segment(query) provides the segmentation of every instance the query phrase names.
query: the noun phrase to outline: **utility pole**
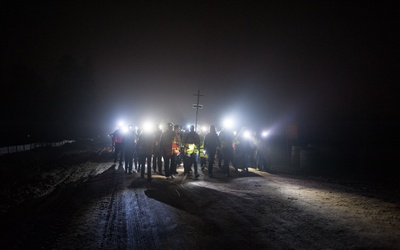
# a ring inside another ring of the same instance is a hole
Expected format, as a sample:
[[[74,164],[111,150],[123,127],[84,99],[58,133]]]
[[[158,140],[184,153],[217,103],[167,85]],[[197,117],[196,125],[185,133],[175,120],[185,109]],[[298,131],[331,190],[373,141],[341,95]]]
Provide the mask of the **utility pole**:
[[[198,90],[197,94],[194,94],[194,96],[197,96],[197,103],[192,105],[192,107],[196,109],[196,118],[195,127],[195,131],[197,131],[198,114],[198,110],[203,108],[203,105],[199,104],[199,102],[200,96],[204,96],[205,95],[200,95],[200,90]]]

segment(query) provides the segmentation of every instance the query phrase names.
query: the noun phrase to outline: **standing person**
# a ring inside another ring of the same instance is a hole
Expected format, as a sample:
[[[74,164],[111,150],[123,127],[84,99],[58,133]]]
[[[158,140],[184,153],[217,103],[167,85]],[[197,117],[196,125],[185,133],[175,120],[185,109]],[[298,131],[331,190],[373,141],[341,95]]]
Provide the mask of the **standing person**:
[[[139,157],[137,150],[135,150],[134,154],[134,158],[135,170],[138,172],[140,172]],[[142,132],[143,131],[139,128],[137,128],[136,131],[135,135],[136,139],[136,142],[137,140],[140,136]]]
[[[251,158],[253,151],[253,139],[249,131],[246,130],[246,128],[242,127],[235,141],[235,156],[234,163],[236,171],[239,168],[248,173],[248,169],[251,164]]]
[[[208,158],[208,154],[207,154],[205,149],[204,144],[205,135],[204,135],[200,133],[199,135],[200,137],[200,142],[199,157],[199,161],[201,168],[202,171],[204,171],[206,163],[207,163]]]
[[[112,140],[114,144],[115,149],[114,150],[114,163],[116,163],[119,157],[119,165],[122,165],[123,157],[123,150],[122,145],[123,133],[121,128],[117,128],[112,135]]]
[[[269,146],[267,142],[267,134],[262,134],[257,137],[256,152],[256,164],[259,170],[264,171],[268,171],[270,166],[269,157]]]
[[[161,176],[162,174],[162,154],[160,146],[160,143],[162,132],[161,128],[159,128],[154,132],[153,149],[153,169],[155,173],[158,169],[158,172]]]
[[[162,154],[164,161],[164,168],[166,179],[174,178],[174,177],[171,173],[170,169],[171,163],[171,159],[173,154],[172,149],[172,145],[174,138],[175,134],[173,130],[173,126],[172,122],[167,124],[167,129],[166,131],[162,133],[160,143]]]
[[[135,150],[135,134],[132,128],[132,126],[129,126],[129,130],[125,133],[122,139],[122,143],[123,151],[125,162],[125,173],[129,173],[130,174],[132,173],[133,165],[133,158]]]
[[[153,136],[151,132],[144,132],[139,135],[139,137],[137,140],[137,144],[136,146],[139,159],[139,167],[141,175],[141,178],[146,178],[144,177],[145,173],[145,168],[147,162],[147,180],[151,182],[151,167],[153,148]]]
[[[221,148],[220,148],[218,149],[217,150],[218,167],[221,172],[222,171],[222,167],[223,163],[222,165],[223,158],[221,150]]]
[[[186,134],[184,143],[185,145],[186,154],[187,162],[187,168],[185,169],[185,173],[189,173],[192,165],[194,166],[195,176],[197,180],[199,176],[198,171],[198,155],[200,147],[200,137],[194,129],[194,125],[190,125],[190,132]]]
[[[172,150],[171,165],[170,170],[172,179],[176,177],[174,175],[178,173],[177,170],[178,157],[179,157],[181,145],[181,140],[180,129],[179,125],[174,125],[174,135],[172,145]]]
[[[114,133],[114,132],[108,135],[110,137],[111,141],[111,153],[114,153],[115,148]]]
[[[210,178],[213,178],[213,168],[215,156],[217,150],[220,146],[220,142],[219,137],[216,132],[215,127],[214,125],[211,125],[209,129],[209,133],[206,134],[204,140],[204,148],[206,151],[207,156],[208,154],[208,174]]]
[[[234,137],[232,131],[226,130],[225,128],[220,132],[219,137],[221,145],[221,151],[223,162],[223,170],[228,178],[229,176],[230,178],[230,163],[232,163],[234,158],[234,151],[233,147]]]
[[[183,128],[182,130],[182,126],[179,126],[179,135],[181,143],[178,157],[177,164],[178,165],[180,166],[183,162],[184,164],[184,147],[183,143],[184,137],[185,134]]]

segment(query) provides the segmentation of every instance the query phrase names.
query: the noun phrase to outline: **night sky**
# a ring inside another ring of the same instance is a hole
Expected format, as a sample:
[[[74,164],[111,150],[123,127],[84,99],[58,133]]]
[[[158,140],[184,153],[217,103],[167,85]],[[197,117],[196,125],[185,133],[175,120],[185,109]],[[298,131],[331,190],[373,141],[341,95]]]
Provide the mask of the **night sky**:
[[[111,130],[119,118],[137,125],[146,118],[158,122],[171,122],[184,125],[195,121],[195,109],[191,108],[196,101],[197,90],[201,90],[200,104],[204,104],[204,109],[199,111],[199,123],[214,124],[218,126],[224,117],[231,116],[242,125],[264,126],[287,122],[301,123],[307,121],[338,122],[375,121],[398,122],[398,83],[399,9],[389,1],[264,1],[233,1],[130,1],[124,4],[110,1],[102,2],[73,1],[46,3],[40,1],[3,3],[1,9],[1,84],[10,89],[15,89],[14,72],[15,65],[24,65],[26,71],[33,72],[40,80],[31,82],[51,89],[62,81],[57,81],[57,66],[62,58],[66,56],[75,60],[78,65],[90,68],[90,85],[85,91],[86,98],[79,99],[81,108],[87,106],[89,120]],[[10,107],[1,106],[11,114]],[[81,81],[84,90],[86,82]]]

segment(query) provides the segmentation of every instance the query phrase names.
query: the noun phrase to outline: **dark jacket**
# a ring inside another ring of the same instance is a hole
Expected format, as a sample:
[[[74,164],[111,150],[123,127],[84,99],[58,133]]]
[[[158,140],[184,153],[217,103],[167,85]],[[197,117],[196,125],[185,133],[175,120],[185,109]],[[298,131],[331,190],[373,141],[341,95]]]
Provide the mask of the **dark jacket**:
[[[220,148],[220,141],[218,135],[215,133],[209,133],[205,135],[204,142],[204,148],[206,151],[207,152],[215,152],[217,148]]]
[[[135,136],[134,132],[129,131],[129,132],[124,135],[122,139],[122,145],[125,156],[129,157],[133,157],[135,150],[136,145],[135,140]]]

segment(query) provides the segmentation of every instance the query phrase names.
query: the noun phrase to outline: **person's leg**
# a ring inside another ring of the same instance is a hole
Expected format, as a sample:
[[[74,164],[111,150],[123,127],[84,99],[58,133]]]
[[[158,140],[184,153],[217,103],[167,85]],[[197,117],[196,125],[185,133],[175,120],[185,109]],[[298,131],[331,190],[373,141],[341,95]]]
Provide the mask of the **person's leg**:
[[[134,163],[135,167],[135,170],[138,170],[138,161],[136,153],[134,153],[133,158]]]
[[[129,165],[128,167],[129,163],[129,157],[126,153],[124,159],[125,166],[124,164],[125,171],[123,172],[127,173],[128,171]]]
[[[128,168],[128,172],[131,173],[132,173],[133,167],[133,157],[131,156],[129,157]]]
[[[187,172],[189,175],[192,170],[193,159],[192,159],[191,155],[187,155]]]
[[[124,153],[123,150],[120,150],[119,155],[119,165],[122,166],[123,164]]]
[[[151,173],[152,169],[151,164],[152,160],[151,155],[148,155],[147,158],[147,178],[149,182],[151,179]]]
[[[157,155],[158,156],[155,156],[157,160],[157,165],[159,175],[160,174],[162,174],[162,160],[161,156]]]
[[[163,159],[164,157],[164,167],[165,175],[168,179],[170,176],[170,158],[172,157],[168,156],[164,156]]]
[[[145,172],[145,168],[146,156],[144,155],[140,155],[139,158],[139,166],[141,174],[141,178],[144,178]]]
[[[211,178],[213,175],[213,167],[214,163],[215,153],[209,153],[208,156],[208,162],[209,160],[208,164],[209,162],[208,167],[208,173]]]
[[[184,174],[187,174],[188,176],[189,172],[189,165],[188,167],[189,163],[189,157],[186,155],[185,154],[183,158],[184,168]]]
[[[156,167],[157,169],[157,158],[154,154],[152,161],[153,167],[153,171],[156,172],[157,171]]]
[[[230,176],[230,164],[233,160],[233,152],[230,151],[230,149],[227,149],[225,153],[224,151],[224,159],[223,157],[224,165],[224,170],[226,175],[229,176]]]
[[[117,162],[120,149],[120,143],[115,143],[114,158],[114,163],[115,163]]]
[[[199,177],[198,170],[198,154],[194,153],[193,155],[192,153],[192,157],[194,166],[195,178],[197,179]]]
[[[160,174],[162,174],[162,158],[159,154],[157,157],[157,162],[159,173]]]
[[[234,154],[232,151],[230,154],[230,158],[228,159],[227,166],[227,176],[230,176],[230,164],[233,162],[234,158]]]
[[[177,155],[173,154],[171,157],[170,175],[172,176],[176,174],[176,169],[177,159]]]

